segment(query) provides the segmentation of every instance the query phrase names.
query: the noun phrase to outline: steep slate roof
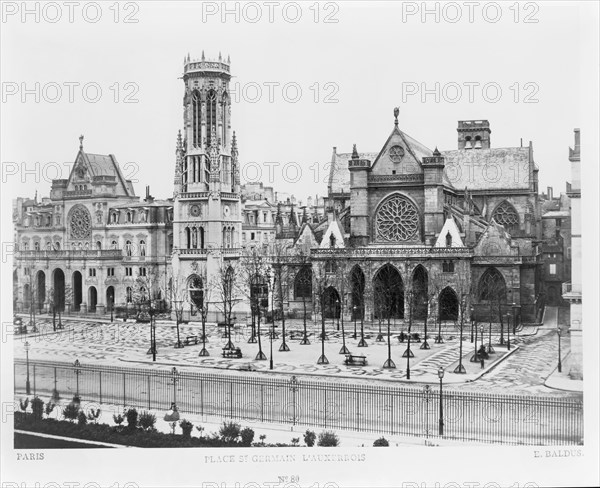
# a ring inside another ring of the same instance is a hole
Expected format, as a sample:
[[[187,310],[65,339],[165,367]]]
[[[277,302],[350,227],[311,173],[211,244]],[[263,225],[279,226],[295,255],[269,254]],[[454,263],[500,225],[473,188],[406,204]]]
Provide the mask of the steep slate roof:
[[[485,190],[496,189],[520,189],[525,190],[529,189],[530,173],[531,164],[529,147],[514,147],[510,148],[497,148],[443,151],[442,156],[446,157],[444,173],[453,187],[459,189]]]
[[[422,162],[422,157],[431,157],[434,152],[424,145],[399,129],[396,124],[393,130],[375,159],[372,164],[371,169],[375,166],[388,147],[390,141],[395,135],[399,135],[407,149],[407,154],[404,155],[403,162],[405,163],[409,161],[416,163],[420,166]]]
[[[328,185],[329,192],[333,193],[350,192],[350,172],[348,168],[348,162],[352,157],[352,152],[348,153],[334,153],[332,157],[329,176]],[[359,153],[359,158],[370,160],[372,163],[378,155],[378,153]]]

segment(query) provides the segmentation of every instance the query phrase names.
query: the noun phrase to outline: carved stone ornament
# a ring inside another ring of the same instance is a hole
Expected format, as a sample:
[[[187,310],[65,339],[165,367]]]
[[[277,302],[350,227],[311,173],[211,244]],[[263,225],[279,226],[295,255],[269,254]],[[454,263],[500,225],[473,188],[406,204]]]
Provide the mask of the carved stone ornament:
[[[201,209],[199,205],[195,204],[193,205],[191,205],[189,209],[189,214],[193,217],[197,217],[201,215]]]

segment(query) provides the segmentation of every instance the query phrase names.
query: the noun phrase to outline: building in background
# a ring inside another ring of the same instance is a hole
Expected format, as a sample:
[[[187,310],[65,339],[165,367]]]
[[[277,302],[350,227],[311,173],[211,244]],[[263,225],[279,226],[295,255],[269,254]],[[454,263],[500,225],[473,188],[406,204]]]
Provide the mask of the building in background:
[[[571,281],[563,285],[563,298],[570,303],[570,324],[571,348],[569,376],[573,379],[583,379],[583,360],[582,355],[583,351],[582,334],[583,325],[582,308],[582,274],[581,191],[580,146],[580,129],[574,129],[574,147],[569,149],[569,160],[571,164],[571,184],[567,194],[571,202],[571,259],[572,263],[571,270]]]
[[[79,150],[68,179],[53,179],[50,196],[41,200],[16,198],[13,211],[16,249],[13,276],[15,310],[26,312],[33,306],[38,313],[55,311],[102,314],[114,307],[131,307],[145,297],[154,296],[163,306],[166,296],[172,244],[173,200],[155,200],[146,186],[146,197],[142,200],[135,195],[132,182],[125,178],[114,155],[93,154],[85,152],[81,135]]]

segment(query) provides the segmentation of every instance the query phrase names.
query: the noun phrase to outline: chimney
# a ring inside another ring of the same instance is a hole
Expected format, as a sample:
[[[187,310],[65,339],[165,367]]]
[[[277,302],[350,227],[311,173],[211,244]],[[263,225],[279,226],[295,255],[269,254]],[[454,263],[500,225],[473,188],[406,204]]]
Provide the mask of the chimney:
[[[553,199],[553,188],[549,186],[548,188],[547,186],[547,191],[548,199],[551,200]]]

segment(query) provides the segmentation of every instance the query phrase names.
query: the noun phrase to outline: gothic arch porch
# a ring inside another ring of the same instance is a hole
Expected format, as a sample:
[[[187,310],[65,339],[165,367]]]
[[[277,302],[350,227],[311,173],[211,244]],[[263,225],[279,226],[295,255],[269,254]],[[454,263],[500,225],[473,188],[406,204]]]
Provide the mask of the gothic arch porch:
[[[458,320],[459,312],[459,306],[458,297],[456,293],[452,288],[448,286],[443,289],[440,293],[438,303],[439,301],[439,320],[443,321],[448,320],[454,321]]]
[[[383,266],[378,270],[373,279],[373,310],[375,319],[404,319],[404,286],[402,278],[398,270],[392,265],[388,263]]]
[[[323,292],[323,309],[325,319],[336,319],[340,318],[341,306],[340,297],[338,291],[332,286],[328,286]]]
[[[52,279],[54,295],[54,304],[56,308],[56,311],[64,312],[65,308],[65,274],[61,268],[56,268],[53,272],[53,277]]]

